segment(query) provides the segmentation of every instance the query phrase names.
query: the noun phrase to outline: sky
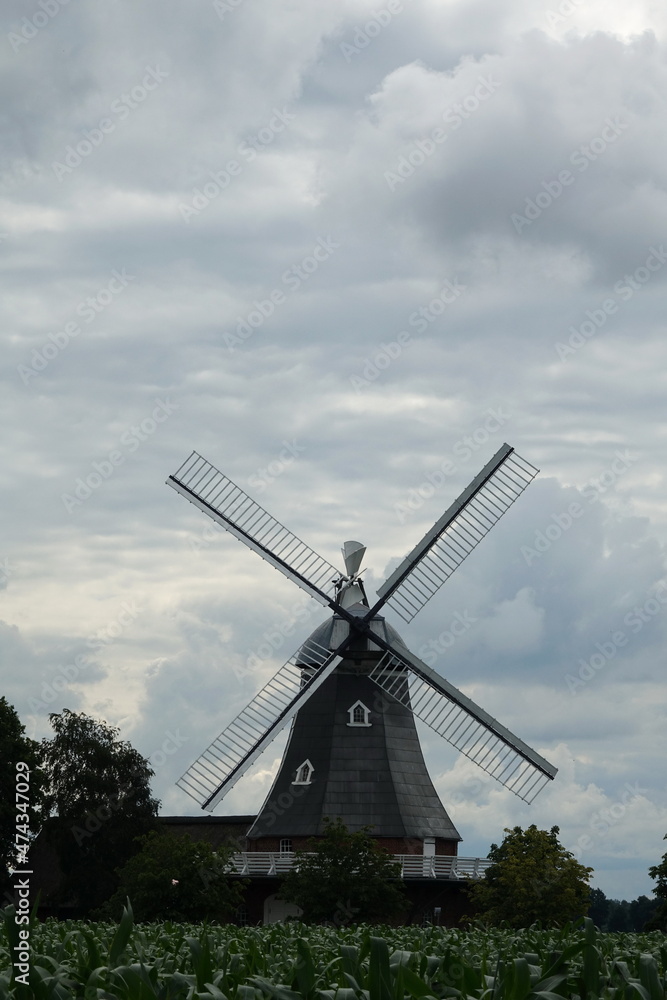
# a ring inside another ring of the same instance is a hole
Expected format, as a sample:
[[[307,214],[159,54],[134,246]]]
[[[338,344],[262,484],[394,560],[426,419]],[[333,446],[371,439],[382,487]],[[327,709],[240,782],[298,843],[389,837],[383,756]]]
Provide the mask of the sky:
[[[556,778],[529,807],[425,729],[419,729],[433,782],[463,838],[460,854],[480,858],[514,825],[559,826],[561,843],[594,871],[592,883],[614,899],[652,893],[648,870],[666,851],[667,422],[664,293],[667,277],[667,12],[661,3],[588,0],[237,0],[84,2],[5,0],[0,31],[0,258],[2,269],[0,616],[1,689],[35,739],[52,734],[47,715],[67,708],[103,718],[152,761],[162,814],[200,813],[174,782],[328,613],[164,484],[195,448],[329,561],[342,568],[340,545],[349,538],[366,544],[366,583],[373,591],[505,441],[541,471],[531,486],[409,627],[387,614],[411,649],[560,769]],[[272,745],[217,809],[217,814],[253,814],[267,795],[285,736]],[[467,628],[452,642],[450,626],[463,618]]]

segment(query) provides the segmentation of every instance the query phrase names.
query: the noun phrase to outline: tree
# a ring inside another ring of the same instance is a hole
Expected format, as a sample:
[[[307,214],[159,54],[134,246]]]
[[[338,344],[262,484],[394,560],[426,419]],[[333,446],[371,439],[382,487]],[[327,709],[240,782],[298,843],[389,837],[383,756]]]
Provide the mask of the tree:
[[[300,906],[304,922],[332,922],[336,924],[351,922],[385,922],[399,915],[406,907],[403,884],[400,880],[400,867],[391,857],[370,835],[370,827],[365,827],[355,833],[350,833],[342,820],[325,820],[325,833],[322,838],[309,840],[305,852],[297,852],[294,866],[282,880],[280,894],[281,898]]]
[[[655,895],[660,902],[660,906],[648,923],[647,929],[657,929],[667,931],[667,852],[663,857],[660,865],[654,866],[649,869],[649,876],[657,882],[656,886],[654,890]]]
[[[50,818],[45,825],[45,835],[57,852],[63,876],[60,894],[61,902],[68,902],[85,914],[111,896],[119,884],[116,869],[125,864],[136,849],[135,838],[157,826],[158,801],[151,796],[150,779],[154,773],[149,764],[129,743],[118,739],[119,731],[102,721],[66,709],[60,714],[50,714],[50,721],[56,736],[42,741],[44,767],[49,783],[45,805]]]
[[[525,832],[518,826],[504,831],[506,835],[501,845],[492,844],[489,854],[492,865],[487,869],[484,879],[469,886],[469,897],[477,909],[476,917],[493,924],[504,922],[515,928],[524,927],[538,921],[546,925],[560,925],[587,913],[590,902],[590,889],[588,882],[593,869],[581,865],[558,841],[559,828],[555,825],[549,833],[531,825]]]
[[[97,913],[99,917],[117,919],[127,898],[131,901],[135,918],[144,921],[169,919],[178,921],[225,920],[234,914],[243,901],[243,887],[248,884],[246,880],[230,879],[227,872],[233,848],[224,846],[214,849],[208,842],[194,841],[187,835],[177,837],[167,833],[152,831],[137,840],[139,849],[119,871],[119,886],[114,895]]]
[[[37,833],[41,824],[45,779],[40,767],[40,748],[38,743],[25,735],[25,729],[12,705],[11,706],[3,695],[0,699],[0,883],[6,883],[9,869],[22,861],[16,848],[27,845],[22,836],[30,837]],[[19,764],[24,766],[17,770]]]

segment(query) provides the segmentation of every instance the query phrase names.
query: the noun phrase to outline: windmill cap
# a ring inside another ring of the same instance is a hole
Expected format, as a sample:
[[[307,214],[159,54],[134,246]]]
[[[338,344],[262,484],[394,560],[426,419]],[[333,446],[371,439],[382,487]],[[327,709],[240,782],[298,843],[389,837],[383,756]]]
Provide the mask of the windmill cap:
[[[343,544],[342,551],[347,575],[350,576],[356,575],[359,569],[365,553],[366,547],[357,541],[347,541]]]

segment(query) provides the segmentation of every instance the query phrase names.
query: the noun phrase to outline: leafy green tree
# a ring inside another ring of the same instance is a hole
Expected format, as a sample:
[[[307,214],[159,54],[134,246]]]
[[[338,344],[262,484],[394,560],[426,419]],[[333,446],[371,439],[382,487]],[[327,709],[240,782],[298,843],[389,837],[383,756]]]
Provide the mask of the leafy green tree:
[[[655,895],[660,902],[659,907],[655,913],[648,922],[647,929],[658,929],[667,931],[667,853],[663,856],[661,864],[654,866],[649,869],[649,875],[652,879],[656,880]]]
[[[40,744],[25,735],[25,728],[15,710],[3,695],[0,699],[0,885],[4,888],[8,878],[8,871],[22,860],[17,851],[17,827],[21,835],[18,846],[22,848],[26,842],[21,839],[24,835],[30,838],[38,832],[42,819],[45,777],[41,769]],[[26,784],[30,787],[28,792],[23,791],[17,796],[17,774],[21,775],[21,787]],[[27,771],[23,769],[17,772],[17,764],[27,765]]]
[[[588,882],[593,869],[581,865],[558,841],[559,828],[555,825],[548,833],[532,825],[524,831],[518,826],[504,831],[506,835],[501,845],[492,844],[488,857],[492,862],[483,879],[468,888],[469,896],[476,909],[476,916],[489,923],[496,924],[505,922],[515,928],[525,927],[538,921],[545,925],[561,925],[568,921],[587,914],[590,902],[590,888]]]
[[[281,898],[300,906],[304,922],[342,924],[352,922],[388,922],[402,913],[406,908],[403,884],[400,880],[400,866],[392,858],[370,835],[370,828],[366,827],[355,833],[350,833],[342,821],[325,819],[326,829],[323,837],[309,840],[305,852],[297,852],[295,864],[282,881],[280,891]]]
[[[187,835],[177,837],[165,832],[152,831],[137,840],[140,849],[119,871],[119,886],[112,898],[97,911],[98,917],[118,919],[128,896],[136,919],[144,921],[161,920],[190,921],[213,920],[224,921],[234,914],[243,901],[243,890],[248,881],[228,877],[227,871],[233,848],[224,846],[214,849],[208,842],[194,841]]]
[[[44,768],[49,784],[45,805],[50,817],[45,825],[45,836],[57,852],[63,876],[59,901],[72,904],[83,914],[100,905],[113,894],[118,884],[116,869],[125,864],[136,849],[135,838],[157,826],[158,801],[151,796],[150,780],[154,773],[149,764],[129,743],[118,739],[119,731],[102,721],[66,709],[60,714],[50,714],[50,721],[56,736],[42,741]]]

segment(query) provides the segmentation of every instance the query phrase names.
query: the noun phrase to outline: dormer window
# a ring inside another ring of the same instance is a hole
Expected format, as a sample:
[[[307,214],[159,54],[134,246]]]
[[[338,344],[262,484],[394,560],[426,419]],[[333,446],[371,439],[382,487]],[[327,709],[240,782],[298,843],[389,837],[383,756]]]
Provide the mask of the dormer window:
[[[295,778],[292,783],[296,785],[306,785],[312,783],[312,776],[314,772],[314,768],[309,759],[307,759],[297,768]]]
[[[353,727],[370,727],[371,724],[369,720],[370,710],[359,700],[348,709],[348,721],[347,725]]]

